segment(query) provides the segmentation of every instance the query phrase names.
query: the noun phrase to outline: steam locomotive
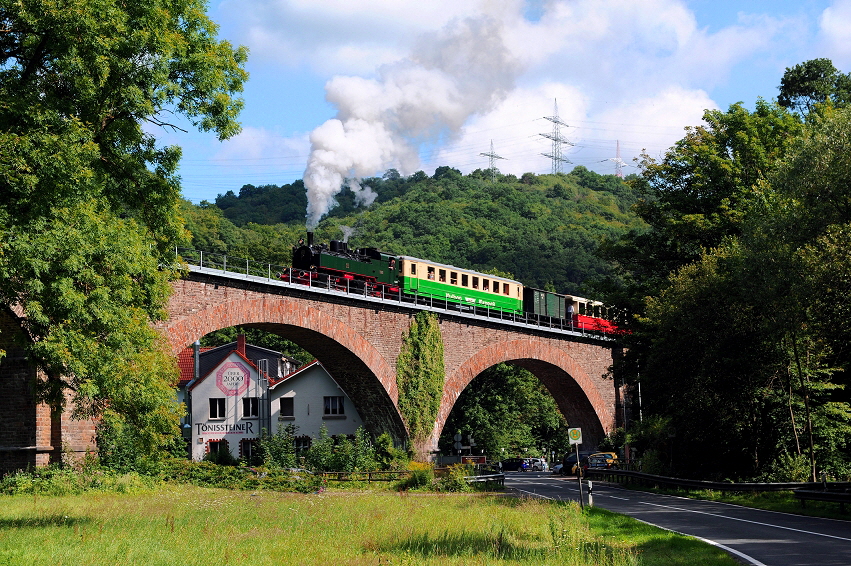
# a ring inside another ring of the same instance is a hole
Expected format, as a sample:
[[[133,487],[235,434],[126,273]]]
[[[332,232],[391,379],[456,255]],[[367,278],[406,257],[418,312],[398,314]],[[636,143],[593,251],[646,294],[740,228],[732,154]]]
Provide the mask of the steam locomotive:
[[[349,248],[348,242],[331,240],[329,244],[314,244],[312,231],[307,233],[307,241],[302,240],[293,248],[292,271],[281,275],[281,279],[377,296],[400,296],[416,301],[428,300],[457,304],[462,310],[486,309],[508,314],[524,315],[539,321],[564,327],[610,334],[617,333],[617,327],[608,320],[606,309],[602,303],[575,296],[559,294],[525,286],[518,281],[494,275],[486,274],[409,256],[390,254],[371,248]]]

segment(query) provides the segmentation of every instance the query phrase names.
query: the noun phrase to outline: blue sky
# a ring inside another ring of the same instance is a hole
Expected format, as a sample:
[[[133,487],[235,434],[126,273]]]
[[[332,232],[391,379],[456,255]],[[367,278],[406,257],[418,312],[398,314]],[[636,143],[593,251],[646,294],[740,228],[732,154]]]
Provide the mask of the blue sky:
[[[774,98],[785,68],[815,57],[829,57],[840,70],[851,71],[851,0],[800,1],[652,0],[429,0],[227,0],[211,3],[209,14],[220,26],[220,38],[250,47],[249,80],[244,91],[243,133],[225,143],[201,133],[158,132],[161,142],[183,146],[184,155],[180,170],[184,196],[196,203],[245,185],[282,184],[305,177],[316,194],[315,216],[328,206],[341,178],[372,176],[393,167],[408,175],[419,169],[431,174],[438,165],[449,165],[466,172],[489,166],[485,153],[493,142],[500,170],[506,173],[549,173],[551,143],[539,134],[551,132],[554,100],[565,125],[560,133],[574,145],[563,147],[567,171],[580,164],[602,173],[613,173],[617,145],[628,172],[634,172],[633,158],[643,150],[656,157],[683,135],[684,127],[699,124],[704,108],[725,108],[739,100],[751,108],[757,97]]]

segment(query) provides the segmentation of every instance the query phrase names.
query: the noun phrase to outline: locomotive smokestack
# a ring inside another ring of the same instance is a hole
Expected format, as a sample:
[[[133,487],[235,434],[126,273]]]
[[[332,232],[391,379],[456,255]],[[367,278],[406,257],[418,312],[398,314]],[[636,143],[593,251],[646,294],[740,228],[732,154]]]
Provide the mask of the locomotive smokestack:
[[[313,244],[313,240],[314,234],[312,231],[308,231],[307,234],[307,243],[308,247],[312,246]]]

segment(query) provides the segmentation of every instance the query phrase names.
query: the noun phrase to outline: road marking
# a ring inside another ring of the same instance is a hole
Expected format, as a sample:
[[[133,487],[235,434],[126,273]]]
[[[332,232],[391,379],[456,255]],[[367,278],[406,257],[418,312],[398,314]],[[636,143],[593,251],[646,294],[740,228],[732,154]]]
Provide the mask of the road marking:
[[[715,546],[741,558],[753,566],[767,566],[767,565],[742,552],[712,540],[702,537],[685,533],[661,526],[641,519],[630,517],[645,524],[684,536],[694,538],[711,545]],[[536,493],[520,489],[516,487],[512,487],[512,489],[537,497],[549,500],[558,500],[555,498]]]
[[[741,558],[754,566],[767,566],[766,564],[746,554],[728,546],[706,538],[682,532],[655,524],[645,520],[632,517],[634,519],[645,524],[684,536],[694,538],[706,543],[722,549]]]
[[[646,502],[639,502],[648,505],[662,507],[681,511],[685,511],[694,513],[707,515],[715,517],[744,522],[764,526],[772,527],[785,530],[840,540],[851,542],[851,538],[847,538],[843,537],[788,527],[733,517],[726,516],[718,514],[701,511],[679,508],[671,506]]]
[[[537,493],[521,489],[516,487],[512,487],[512,489],[535,496],[536,497],[545,499],[550,500],[556,500],[556,498],[551,497],[547,496]]]

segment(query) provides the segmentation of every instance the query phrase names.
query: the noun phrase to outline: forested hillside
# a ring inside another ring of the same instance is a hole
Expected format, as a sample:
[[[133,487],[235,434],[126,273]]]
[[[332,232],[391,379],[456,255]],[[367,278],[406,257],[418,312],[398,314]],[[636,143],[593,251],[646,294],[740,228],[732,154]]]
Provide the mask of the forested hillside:
[[[386,176],[365,181],[379,196],[369,209],[355,208],[350,192],[344,190],[338,199],[341,204],[315,230],[318,240],[343,239],[345,230],[353,229],[352,243],[483,271],[495,269],[513,275],[526,284],[574,293],[582,292],[583,281],[608,273],[607,263],[595,254],[603,239],[613,239],[641,225],[631,209],[638,197],[627,183],[613,175],[602,176],[578,166],[569,174],[546,175],[500,176],[492,183],[489,172],[476,171],[466,176],[449,167],[441,167],[430,177],[421,172],[406,178],[391,170]],[[304,187],[298,182],[286,186],[242,187],[239,196],[229,192],[216,198],[216,205],[185,206],[184,211],[195,247],[284,264],[289,262],[290,246],[304,233]]]

